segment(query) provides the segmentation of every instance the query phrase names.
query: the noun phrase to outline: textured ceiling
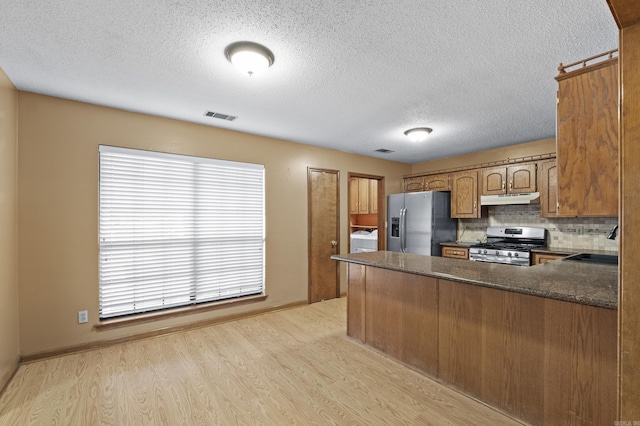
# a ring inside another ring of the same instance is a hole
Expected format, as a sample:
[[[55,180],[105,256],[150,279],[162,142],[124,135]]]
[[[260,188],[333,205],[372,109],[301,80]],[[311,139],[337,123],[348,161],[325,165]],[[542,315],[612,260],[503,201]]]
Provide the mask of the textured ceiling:
[[[457,0],[437,1],[415,0],[240,0],[228,2],[161,0],[17,0],[0,2],[0,65],[18,89],[315,145],[387,159],[411,163],[552,137],[555,133],[555,77],[559,63],[573,62],[618,47],[618,30],[605,0]],[[251,78],[238,73],[223,55],[225,46],[239,39],[258,42],[272,49],[276,63],[265,73]],[[429,126],[434,129],[427,142],[412,143],[402,134],[407,128]],[[239,116],[232,122],[203,117],[206,110]],[[373,152],[380,147],[396,151],[387,155]]]

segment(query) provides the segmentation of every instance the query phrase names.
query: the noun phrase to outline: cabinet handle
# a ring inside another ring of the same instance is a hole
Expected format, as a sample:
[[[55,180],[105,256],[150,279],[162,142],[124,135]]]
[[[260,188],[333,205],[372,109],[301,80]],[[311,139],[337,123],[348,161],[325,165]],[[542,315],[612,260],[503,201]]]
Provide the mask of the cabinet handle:
[[[474,201],[473,204],[473,210],[475,211],[477,208],[477,201]]]
[[[513,183],[511,180],[509,184],[509,189],[512,190],[513,188]]]
[[[503,182],[502,185],[502,190],[505,190],[506,184],[506,182]]]

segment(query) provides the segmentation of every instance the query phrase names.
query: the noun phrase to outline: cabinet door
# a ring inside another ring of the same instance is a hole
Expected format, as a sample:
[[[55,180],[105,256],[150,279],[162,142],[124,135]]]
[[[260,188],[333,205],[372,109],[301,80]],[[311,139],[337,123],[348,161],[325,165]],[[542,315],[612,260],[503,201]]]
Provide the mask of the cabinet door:
[[[405,178],[404,181],[404,192],[414,192],[423,191],[424,189],[424,177],[420,176],[421,177]]]
[[[424,176],[424,187],[427,192],[432,190],[439,191],[451,191],[450,178],[450,174],[440,174],[438,175]]]
[[[548,254],[538,253],[532,253],[532,265],[535,265],[544,264],[552,261],[561,259],[566,257],[568,256],[564,254],[546,253]]]
[[[359,193],[358,189],[359,187],[359,178],[349,178],[349,214],[358,214]]]
[[[363,178],[358,178],[358,214],[369,214],[369,179]]]
[[[557,114],[558,216],[618,216],[618,70],[617,57],[558,77],[558,97]]]
[[[378,214],[378,180],[374,179],[369,179],[369,214]]]
[[[482,169],[481,176],[482,181],[481,188],[481,195],[498,195],[506,193],[506,189],[507,171],[506,167],[503,166],[499,167]]]
[[[536,192],[536,164],[533,163],[509,166],[507,169],[507,175],[508,185],[507,189],[508,193],[515,193],[513,194],[521,193]]]
[[[468,259],[469,252],[469,248],[449,247],[446,246],[442,248],[442,257],[461,259]]]
[[[451,215],[452,218],[480,218],[480,210],[478,207],[478,171],[469,171],[452,174]]]
[[[551,160],[540,163],[539,174],[540,180],[539,184],[540,198],[540,213],[541,217],[557,217],[557,211],[558,200],[557,193],[557,167],[556,160]]]

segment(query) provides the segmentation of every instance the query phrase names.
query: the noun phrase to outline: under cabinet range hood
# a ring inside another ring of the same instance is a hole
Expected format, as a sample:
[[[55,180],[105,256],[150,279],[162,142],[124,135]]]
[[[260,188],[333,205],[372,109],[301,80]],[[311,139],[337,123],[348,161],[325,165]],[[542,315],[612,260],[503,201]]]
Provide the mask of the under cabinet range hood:
[[[495,195],[482,195],[480,198],[481,205],[503,205],[526,204],[530,204],[539,203],[540,193],[538,192],[534,192],[530,193],[509,194]]]

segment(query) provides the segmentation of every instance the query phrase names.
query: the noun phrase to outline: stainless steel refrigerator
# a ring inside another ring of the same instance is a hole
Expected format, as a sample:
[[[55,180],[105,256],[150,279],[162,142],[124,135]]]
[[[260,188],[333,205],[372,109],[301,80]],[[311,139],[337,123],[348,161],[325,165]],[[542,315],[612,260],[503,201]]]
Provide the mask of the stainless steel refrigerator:
[[[450,193],[446,192],[429,191],[395,194],[388,195],[387,209],[388,218],[387,250],[425,255],[441,256],[440,242],[455,241],[457,237],[457,219],[450,218]]]

